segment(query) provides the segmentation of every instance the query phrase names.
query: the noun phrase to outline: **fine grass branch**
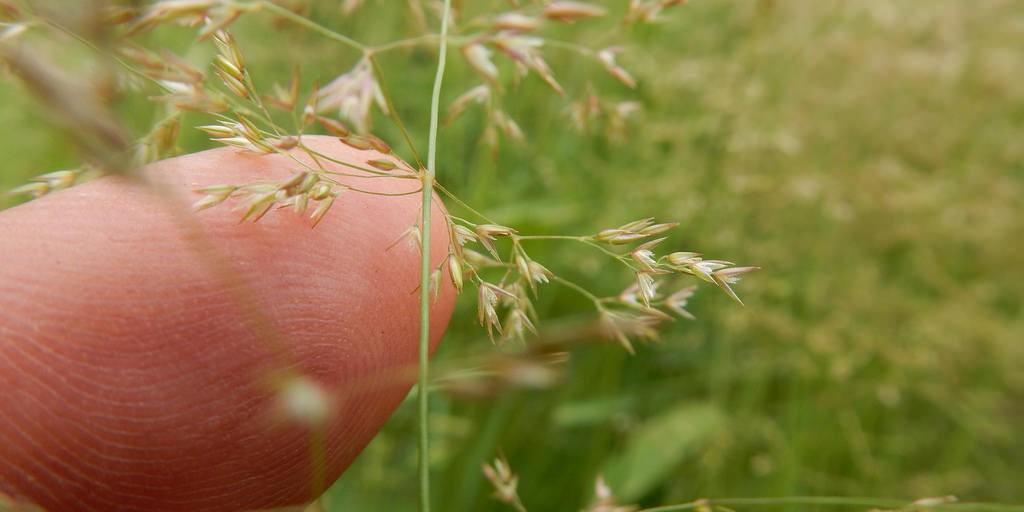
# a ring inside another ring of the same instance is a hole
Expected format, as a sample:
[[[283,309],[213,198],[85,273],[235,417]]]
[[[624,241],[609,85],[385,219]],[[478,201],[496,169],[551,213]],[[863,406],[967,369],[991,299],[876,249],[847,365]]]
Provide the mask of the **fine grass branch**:
[[[422,225],[420,303],[419,364],[418,397],[419,459],[419,488],[420,510],[426,512],[430,511],[429,438],[429,348],[430,338],[431,252],[431,214],[434,177],[436,173],[437,138],[440,103],[440,96],[446,64],[448,23],[451,9],[450,0],[445,0],[442,13],[437,70],[433,85],[428,138],[428,150],[427,171],[423,174],[422,195]]]

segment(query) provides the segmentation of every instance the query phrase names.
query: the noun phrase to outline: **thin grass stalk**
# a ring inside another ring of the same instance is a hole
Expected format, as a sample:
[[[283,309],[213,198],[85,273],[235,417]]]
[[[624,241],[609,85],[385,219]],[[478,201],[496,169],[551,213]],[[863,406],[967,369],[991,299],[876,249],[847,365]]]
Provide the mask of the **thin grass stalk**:
[[[805,506],[840,507],[868,507],[898,511],[918,511],[922,510],[976,512],[1024,512],[1023,506],[988,503],[957,502],[945,503],[932,503],[922,504],[922,500],[912,502],[905,500],[886,498],[827,496],[785,496],[783,497],[757,498],[736,498],[704,499],[693,502],[642,509],[640,512],[677,512],[693,510],[703,510],[712,507],[775,507],[801,505]]]
[[[428,159],[426,171],[423,176],[422,197],[422,226],[420,304],[419,375],[418,386],[419,460],[419,495],[421,512],[430,512],[429,450],[429,430],[428,426],[429,400],[428,380],[429,364],[430,279],[431,269],[430,253],[431,241],[431,214],[434,177],[436,173],[436,157],[440,96],[446,62],[448,23],[450,12],[450,0],[445,0],[442,13],[437,73],[433,85],[428,143]]]
[[[334,40],[361,52],[365,53],[367,49],[364,45],[344,35],[329,29],[305,17],[279,5],[267,0],[262,0],[255,4],[260,8],[275,15],[306,28],[327,38]]]

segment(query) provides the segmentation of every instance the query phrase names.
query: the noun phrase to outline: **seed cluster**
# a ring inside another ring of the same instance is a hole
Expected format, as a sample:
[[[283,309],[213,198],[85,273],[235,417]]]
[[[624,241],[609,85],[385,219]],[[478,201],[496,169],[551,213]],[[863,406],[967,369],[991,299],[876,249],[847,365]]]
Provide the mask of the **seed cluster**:
[[[142,7],[116,6],[94,13],[108,33],[101,38],[79,37],[83,42],[107,57],[120,92],[144,91],[166,110],[166,116],[132,143],[99,89],[77,88],[53,66],[8,47],[34,30],[61,30],[44,15],[0,0],[0,10],[10,21],[0,27],[0,47],[6,65],[56,109],[89,158],[81,169],[47,173],[10,192],[38,196],[76,184],[96,174],[130,173],[144,164],[175,154],[184,114],[204,116],[200,129],[215,144],[256,155],[278,155],[293,164],[288,178],[219,184],[200,188],[195,211],[228,205],[237,209],[242,222],[257,222],[278,209],[307,217],[315,227],[347,193],[375,194],[356,185],[360,179],[379,178],[430,180],[410,142],[415,167],[392,155],[392,147],[373,132],[375,113],[389,117],[404,134],[406,129],[389,97],[375,57],[380,53],[437,42],[428,35],[372,47],[358,43],[276,3],[260,0],[161,0]],[[470,219],[445,213],[450,243],[446,257],[430,272],[429,283],[435,296],[446,278],[460,291],[471,284],[476,290],[478,320],[494,343],[523,342],[537,337],[539,320],[534,302],[543,289],[554,284],[580,294],[592,303],[598,316],[593,331],[633,352],[635,342],[657,339],[659,326],[675,317],[694,319],[687,307],[697,286],[676,281],[689,277],[709,283],[739,302],[733,286],[756,267],[740,266],[693,252],[660,252],[676,223],[659,223],[648,217],[584,236],[532,235],[494,221],[461,201],[441,184],[430,182]],[[605,8],[587,2],[543,1],[467,22],[449,40],[479,80],[450,104],[446,122],[453,122],[476,104],[486,111],[481,141],[495,149],[502,137],[522,141],[525,133],[503,104],[509,92],[528,76],[536,76],[559,96],[570,96],[544,57],[547,49],[567,50],[591,60],[628,89],[636,87],[637,81],[618,61],[625,51],[619,46],[592,47],[550,38],[544,30],[547,25],[580,23],[609,15]],[[298,66],[284,82],[261,89],[255,82],[242,48],[229,29],[238,18],[266,11],[344,43],[360,53],[353,65],[325,85],[304,88]],[[482,396],[505,388],[547,386],[557,380],[556,366],[565,360],[564,346],[539,344],[520,357],[500,357],[483,362],[461,378],[439,378],[440,386],[456,394]],[[615,296],[599,297],[531,256],[531,244],[564,239],[603,254],[632,273],[632,284]],[[567,102],[572,124],[586,133],[601,125],[608,134],[625,134],[627,121],[639,110],[639,103],[603,100],[589,84],[580,98]],[[280,386],[280,406],[285,415],[306,426],[322,423],[329,411],[325,391],[301,375]],[[138,41],[138,36],[171,24],[192,27],[197,41],[207,41],[215,51],[205,68],[167,50],[154,51]],[[484,469],[500,500],[524,511],[516,490],[518,480],[502,458]],[[652,23],[664,9],[682,4],[683,0],[632,0],[623,22]],[[304,144],[304,135],[316,131],[326,132],[361,156],[338,160]],[[616,505],[608,487],[599,479],[591,511],[626,512],[634,508]],[[423,227],[418,220],[397,240],[422,251]],[[341,7],[346,14],[361,8],[363,1],[347,0]],[[128,164],[108,155],[128,155]],[[414,19],[425,15],[413,9]]]
[[[213,142],[250,153],[283,155],[296,164],[291,177],[276,181],[214,185],[197,190],[196,211],[231,203],[240,212],[241,221],[257,222],[273,210],[288,209],[317,225],[344,193],[373,193],[338,180],[343,177],[386,177],[423,180],[424,172],[389,156],[392,147],[372,133],[374,107],[385,115],[394,115],[373,57],[380,52],[427,43],[430,38],[417,38],[375,47],[350,42],[362,54],[353,67],[322,87],[314,85],[303,94],[300,70],[296,67],[285,84],[273,84],[265,95],[256,87],[240,45],[227,28],[242,15],[270,8],[264,3],[221,0],[162,0],[141,8],[113,7],[102,13],[103,23],[121,32],[112,48],[125,67],[129,88],[156,87],[161,93],[151,98],[167,107],[169,115],[134,145],[134,166],[174,154],[183,112],[201,112],[214,121],[199,127]],[[658,325],[672,317],[694,318],[686,308],[696,288],[686,284],[664,297],[658,289],[672,276],[690,275],[714,285],[738,301],[732,286],[755,267],[738,266],[690,252],[655,253],[675,224],[643,219],[585,237],[527,236],[472,212],[480,221],[451,216],[446,219],[452,242],[448,255],[429,277],[435,294],[445,273],[458,290],[471,283],[477,288],[478,319],[494,342],[523,341],[536,333],[538,320],[533,303],[542,285],[555,282],[581,293],[595,304],[602,332],[632,352],[634,340],[655,339]],[[614,46],[597,49],[547,38],[542,31],[547,23],[572,24],[608,15],[605,8],[586,2],[555,1],[491,15],[474,24],[476,31],[451,36],[466,63],[483,81],[452,101],[448,117],[451,122],[475,103],[487,108],[483,141],[495,146],[500,136],[523,140],[523,131],[500,104],[509,86],[503,82],[503,64],[514,68],[514,83],[533,73],[560,95],[566,94],[541,52],[546,47],[564,48],[597,61],[613,78],[633,88],[637,80],[617,62],[623,48]],[[597,297],[532,258],[526,247],[531,242],[557,238],[573,240],[604,252],[634,273],[634,283],[615,297]],[[170,23],[195,28],[197,41],[211,40],[216,51],[207,72],[166,50],[151,51],[131,38]],[[600,120],[621,132],[626,119],[639,107],[633,102],[614,103],[602,101],[588,85],[588,92],[569,109],[574,123],[585,131]],[[340,142],[367,154],[361,162],[338,161],[303,144],[303,134],[315,127],[337,136]],[[11,192],[39,195],[75,184],[86,176],[109,169],[96,167],[46,174]],[[632,0],[625,19],[627,23],[652,22],[663,9],[684,3],[677,0]],[[17,10],[3,37],[16,40],[39,14]],[[401,238],[421,247],[421,226],[413,225]],[[346,13],[361,8],[361,2],[347,2]],[[277,121],[284,113],[294,124],[288,128]],[[346,170],[328,170],[328,162]]]

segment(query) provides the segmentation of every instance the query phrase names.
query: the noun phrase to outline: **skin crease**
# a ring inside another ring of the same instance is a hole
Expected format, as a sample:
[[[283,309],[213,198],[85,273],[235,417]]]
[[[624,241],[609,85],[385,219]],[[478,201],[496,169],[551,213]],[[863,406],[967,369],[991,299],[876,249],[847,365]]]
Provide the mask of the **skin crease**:
[[[314,498],[313,441],[320,432],[327,484],[339,476],[381,427],[409,390],[417,356],[419,251],[401,235],[419,220],[420,193],[392,198],[345,191],[317,228],[290,210],[272,211],[258,223],[239,224],[240,213],[225,204],[194,214],[187,207],[199,197],[190,190],[216,184],[286,179],[300,166],[285,157],[245,154],[229,149],[217,149],[155,163],[142,172],[152,186],[107,177],[0,212],[0,494],[50,510],[201,511],[257,510],[305,504]],[[331,414],[323,428],[306,427],[284,417],[277,389],[287,375],[302,375],[321,385],[331,398]],[[373,151],[358,151],[326,136],[303,139],[316,150],[358,164],[384,156]],[[436,346],[451,315],[455,294],[449,279],[432,306],[431,341]],[[388,178],[338,178],[360,188],[392,193],[418,190],[419,181]],[[448,237],[443,220],[433,223],[431,253],[435,268],[447,254]],[[441,219],[440,202],[435,200],[434,219]]]

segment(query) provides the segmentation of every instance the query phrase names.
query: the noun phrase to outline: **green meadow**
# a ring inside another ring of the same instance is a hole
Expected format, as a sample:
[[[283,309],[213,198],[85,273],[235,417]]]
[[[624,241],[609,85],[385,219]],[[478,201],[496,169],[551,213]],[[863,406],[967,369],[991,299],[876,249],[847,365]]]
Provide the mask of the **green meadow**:
[[[622,28],[613,21],[566,26],[548,34],[589,45],[625,44],[618,61],[638,78],[636,90],[621,85],[596,64],[549,44],[543,53],[568,94],[561,98],[533,74],[507,90],[506,109],[524,131],[524,141],[503,140],[494,150],[481,142],[484,116],[474,107],[440,130],[438,180],[466,201],[500,222],[531,234],[588,234],[647,216],[679,223],[659,249],[695,252],[763,269],[736,285],[743,307],[712,286],[701,286],[687,308],[697,319],[673,321],[656,342],[638,343],[635,356],[595,336],[593,307],[577,293],[553,283],[543,286],[537,303],[539,341],[571,340],[570,356],[553,385],[469,399],[438,390],[431,398],[433,500],[438,511],[503,510],[480,467],[503,453],[518,476],[520,496],[531,511],[583,509],[591,502],[595,478],[602,474],[621,501],[649,507],[708,498],[823,496],[914,499],[953,495],[961,500],[1024,504],[1024,3],[1013,0],[695,0],[667,12],[656,25]],[[324,499],[325,510],[414,510],[416,502],[416,406],[411,397]],[[260,86],[286,81],[292,65],[301,64],[305,84],[324,83],[351,67],[358,55],[317,35],[255,15],[234,28]],[[32,100],[13,80],[0,80],[0,188],[14,187],[31,176],[76,164],[67,135],[53,129]],[[381,55],[385,84],[420,150],[424,151],[436,52],[420,48]],[[632,281],[629,272],[587,246],[545,242],[530,246],[533,258],[600,295],[615,295]],[[402,2],[376,1],[346,19],[332,2],[314,2],[313,19],[362,41],[377,43],[408,36],[414,29]],[[435,363],[458,365],[469,356],[525,350],[519,343],[494,346],[476,320],[474,289],[464,293]],[[597,119],[584,134],[573,128],[571,105],[591,91],[607,102],[636,101],[641,108],[620,127]],[[166,30],[147,37],[200,63],[214,53],[210,44],[190,42],[187,31]],[[454,50],[442,100],[445,105],[480,81]],[[162,114],[137,93],[119,105],[127,124],[141,134]],[[730,505],[733,510],[868,510],[872,505],[852,504]],[[194,126],[210,123],[202,114],[189,114],[179,142],[183,152],[213,147]],[[380,115],[376,131],[409,158],[398,131]],[[607,2],[612,15],[621,14],[624,2]]]

